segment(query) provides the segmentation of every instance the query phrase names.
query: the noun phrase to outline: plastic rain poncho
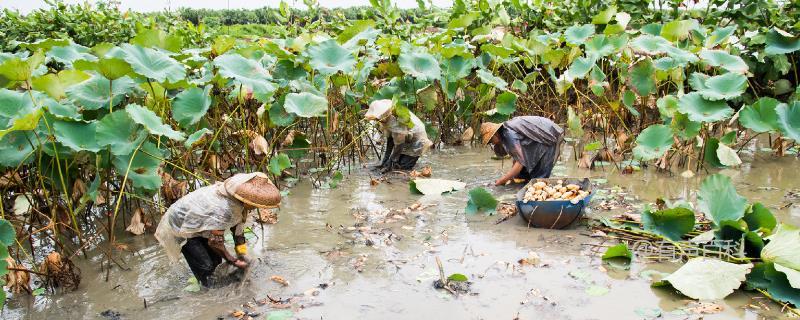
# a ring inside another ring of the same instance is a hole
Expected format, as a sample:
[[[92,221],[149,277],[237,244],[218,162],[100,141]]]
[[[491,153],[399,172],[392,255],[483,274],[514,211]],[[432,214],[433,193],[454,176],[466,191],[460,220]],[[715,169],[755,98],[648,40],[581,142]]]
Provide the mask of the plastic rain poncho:
[[[212,185],[200,188],[186,195],[171,205],[162,217],[155,233],[157,239],[164,248],[169,258],[173,261],[180,259],[182,246],[186,243],[187,239],[195,237],[210,237],[210,231],[217,230],[226,230],[236,226],[235,235],[243,235],[246,216],[243,203],[233,197],[235,190],[244,183],[255,177],[255,173],[248,174],[237,174],[223,182],[218,182]]]
[[[397,119],[396,115],[390,115],[385,124],[382,125],[382,130],[384,135],[390,135],[396,148],[398,146],[401,148],[398,152],[403,155],[418,157],[422,155],[433,143],[428,139],[424,123],[416,116],[412,113],[409,113],[411,122],[413,126],[411,129]]]
[[[519,116],[505,122],[499,132],[502,148],[499,144],[494,147],[495,153],[500,156],[508,154],[516,161],[522,164],[528,172],[530,178],[548,178],[559,156],[560,147],[563,141],[563,129],[549,119],[535,116]]]

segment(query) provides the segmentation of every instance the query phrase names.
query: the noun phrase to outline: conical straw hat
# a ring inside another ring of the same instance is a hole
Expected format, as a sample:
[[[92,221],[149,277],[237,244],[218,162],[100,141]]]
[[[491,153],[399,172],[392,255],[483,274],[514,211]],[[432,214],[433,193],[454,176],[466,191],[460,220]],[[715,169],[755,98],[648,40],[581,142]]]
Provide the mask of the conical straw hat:
[[[365,115],[365,120],[380,120],[384,118],[388,113],[391,110],[393,102],[389,99],[383,99],[379,100],[376,100],[370,103],[369,108]]]
[[[481,124],[480,130],[482,142],[484,144],[488,144],[492,136],[501,128],[502,124],[499,123],[485,122]]]
[[[276,186],[271,182],[266,174],[257,171],[252,178],[235,188],[233,196],[237,199],[247,205],[258,208],[267,209],[275,208],[279,207],[281,199],[280,193]]]

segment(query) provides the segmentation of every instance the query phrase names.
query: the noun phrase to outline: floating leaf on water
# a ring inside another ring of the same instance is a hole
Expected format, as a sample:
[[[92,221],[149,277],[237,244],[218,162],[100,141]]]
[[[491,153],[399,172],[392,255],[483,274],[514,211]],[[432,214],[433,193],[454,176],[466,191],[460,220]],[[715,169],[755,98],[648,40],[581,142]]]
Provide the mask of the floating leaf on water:
[[[585,292],[591,296],[602,296],[608,293],[609,289],[606,287],[594,285],[592,285],[585,289]]]
[[[606,252],[603,254],[602,258],[603,260],[615,258],[625,258],[629,260],[633,258],[633,253],[630,251],[625,243],[621,243],[614,246],[607,248]]]
[[[460,282],[464,282],[468,281],[468,277],[462,274],[455,273],[448,276],[447,280],[449,281]]]
[[[800,270],[800,230],[786,225],[780,225],[776,230],[774,234],[767,238],[769,241],[761,252],[761,259],[766,262],[770,262],[782,265],[796,270]]]
[[[447,192],[457,191],[463,189],[466,185],[466,183],[452,180],[436,179],[416,179],[409,181],[409,186],[412,193],[419,193],[425,195],[438,195]]]
[[[277,311],[272,311],[267,314],[267,316],[266,320],[287,320],[291,318],[294,314],[291,310],[279,310]]]
[[[492,194],[482,187],[478,187],[473,189],[469,191],[468,198],[467,206],[465,210],[465,214],[474,214],[480,211],[483,211],[490,215],[494,213],[496,209],[498,202],[492,195]]]
[[[668,239],[675,241],[681,240],[683,236],[694,229],[695,219],[694,212],[689,209],[680,207],[655,211],[645,210],[642,214],[642,221],[644,230],[650,232],[663,236]]]
[[[746,280],[746,275],[754,265],[750,264],[735,264],[726,262],[719,260],[699,257],[691,259],[675,272],[663,279],[683,294],[693,299],[706,300],[715,300],[724,298],[741,286],[742,281]]]
[[[187,285],[183,290],[187,292],[198,292],[202,289],[201,288],[199,281],[194,277],[192,277],[187,280]]]
[[[722,221],[728,220],[735,221],[743,217],[746,207],[746,199],[740,196],[733,185],[730,178],[721,174],[715,174],[704,179],[697,194],[698,198],[698,207],[701,212],[706,213],[708,217],[717,225]]]

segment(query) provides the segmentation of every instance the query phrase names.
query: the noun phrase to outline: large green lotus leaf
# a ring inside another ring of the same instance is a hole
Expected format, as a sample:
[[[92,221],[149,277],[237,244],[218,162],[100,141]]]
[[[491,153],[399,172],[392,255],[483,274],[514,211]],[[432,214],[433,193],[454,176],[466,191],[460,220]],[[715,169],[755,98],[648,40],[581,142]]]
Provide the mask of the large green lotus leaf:
[[[578,26],[577,25],[567,28],[564,34],[566,42],[573,45],[580,45],[585,43],[587,39],[595,33],[595,29],[594,25],[588,24]]]
[[[656,82],[655,73],[655,69],[651,59],[646,58],[633,65],[630,71],[630,77],[629,79],[630,83],[637,92],[639,96],[646,96],[655,91]]]
[[[119,110],[108,114],[98,121],[96,135],[97,143],[102,146],[110,146],[111,153],[115,155],[128,155],[138,146],[141,141],[147,137],[147,133],[140,129],[140,125],[133,121],[133,120],[125,110]]]
[[[32,111],[32,112],[10,120],[10,126],[0,131],[0,138],[1,138],[10,133],[18,131],[25,131],[32,130],[36,129],[43,114],[43,109],[39,108]]]
[[[495,76],[490,72],[483,69],[477,69],[476,74],[481,81],[486,84],[490,85],[499,89],[504,90],[507,88],[507,82],[501,78]]]
[[[9,221],[4,219],[0,219],[0,245],[7,247],[14,246],[16,243],[16,232],[14,227]]]
[[[501,45],[497,45],[489,43],[490,44],[485,44],[480,47],[481,52],[485,52],[497,57],[502,58],[508,58],[512,56],[516,52],[514,49],[506,47]]]
[[[468,200],[467,205],[465,209],[465,214],[475,214],[482,211],[488,214],[492,214],[494,213],[499,202],[494,197],[490,192],[485,189],[481,187],[477,187],[470,190],[468,194]]]
[[[614,36],[596,35],[586,42],[585,47],[586,56],[591,59],[596,60],[609,55],[621,49],[626,44],[628,39],[627,36]]]
[[[646,34],[638,37],[634,39],[630,42],[631,47],[636,50],[642,52],[646,54],[651,55],[659,54],[665,52],[664,49],[666,47],[673,46],[670,42],[664,38],[660,36],[646,35]]]
[[[443,69],[444,77],[449,81],[454,81],[462,79],[470,75],[474,66],[474,58],[465,58],[461,56],[453,56],[452,58],[446,59],[442,61],[441,69]]]
[[[744,215],[743,219],[747,224],[750,231],[764,231],[768,233],[772,231],[777,224],[777,220],[767,207],[760,203],[753,203]]]
[[[645,210],[642,214],[642,223],[645,231],[651,232],[663,236],[668,239],[675,241],[680,241],[684,235],[693,230],[695,222],[694,212],[689,209],[680,207],[656,211]]]
[[[608,24],[614,17],[617,12],[617,7],[612,5],[607,8],[606,9],[599,12],[592,18],[592,23],[600,25],[604,24]]]
[[[515,110],[516,112],[516,107],[517,95],[512,92],[504,92],[497,96],[496,101],[496,109],[498,113],[505,115],[511,115]]]
[[[731,35],[732,35],[736,29],[735,24],[730,26],[717,28],[705,39],[705,48],[713,48],[727,41]]]
[[[152,49],[130,44],[121,44],[120,49],[109,53],[110,57],[122,59],[129,63],[135,73],[148,78],[161,82],[168,81],[174,83],[185,79],[186,75],[186,70],[183,64],[180,63],[163,52]]]
[[[291,125],[296,120],[296,115],[292,113],[286,112],[284,105],[285,100],[285,96],[282,96],[274,102],[271,106],[269,110],[269,119],[272,125],[285,127]]]
[[[133,121],[144,126],[147,131],[155,135],[161,135],[171,139],[181,141],[185,138],[183,133],[174,130],[168,125],[163,123],[161,117],[160,117],[152,111],[136,104],[129,104],[125,109]]]
[[[785,137],[795,140],[796,142],[800,142],[800,101],[796,101],[791,104],[792,105],[782,104],[776,107],[776,112],[778,116],[778,126]]]
[[[307,92],[300,93],[290,93],[286,95],[284,106],[285,110],[304,118],[319,117],[325,116],[328,109],[328,102],[326,98]]]
[[[718,300],[724,298],[740,287],[742,282],[746,280],[746,276],[754,265],[750,264],[737,264],[721,261],[721,260],[698,257],[690,260],[676,271],[663,279],[663,281],[669,282],[672,286],[683,294],[693,299],[706,300]]]
[[[306,52],[310,59],[309,64],[323,75],[331,75],[340,71],[346,73],[351,72],[356,64],[356,60],[351,51],[339,45],[335,39],[330,39],[309,47]]]
[[[765,267],[763,271],[763,278],[768,279],[768,284],[765,288],[767,291],[774,299],[792,304],[796,306],[800,304],[800,290],[792,286],[792,283],[786,273],[777,270],[779,264],[771,263],[764,263]],[[784,266],[784,270],[793,270]]]
[[[13,120],[17,119],[33,112],[37,109],[30,97],[27,93],[14,91],[0,88],[0,128],[5,128],[10,126],[13,124]]]
[[[744,216],[747,200],[739,195],[729,177],[721,174],[714,174],[704,179],[697,194],[698,198],[698,207],[701,212],[705,213],[710,220],[718,225],[721,221],[730,220],[735,221],[740,219]]]
[[[662,119],[667,119],[672,118],[678,109],[678,98],[673,95],[667,95],[657,99],[656,104]]]
[[[674,20],[664,25],[661,30],[661,36],[670,41],[674,42],[680,40],[686,39],[689,35],[692,30],[698,28],[698,22],[695,20]]]
[[[745,73],[748,71],[748,67],[742,58],[730,54],[724,51],[718,50],[704,50],[699,53],[700,58],[711,66],[720,67],[730,72],[741,73]]]
[[[95,71],[108,79],[115,80],[124,77],[133,71],[133,70],[130,64],[124,60],[115,58],[103,58],[97,61],[91,61],[79,60],[74,62],[74,67],[79,70],[88,71]]]
[[[24,58],[17,56],[13,56],[6,59],[0,63],[0,77],[3,77],[8,80],[15,81],[25,81],[29,79],[33,76],[37,75],[39,67],[41,66],[45,59],[44,54],[38,52],[28,57]]]
[[[698,122],[715,122],[729,118],[735,111],[724,101],[710,101],[704,98],[700,93],[693,92],[680,97],[678,105],[679,111],[687,115],[690,120]]]
[[[421,102],[423,107],[426,112],[431,112],[436,109],[436,107],[438,104],[438,94],[434,85],[430,85],[426,87],[417,91],[416,93],[418,101]]]
[[[792,287],[796,289],[800,289],[800,271],[795,270],[776,263],[774,265],[775,270],[781,272],[785,274],[789,283]]]
[[[689,77],[688,81],[693,90],[700,91],[707,89],[706,85],[706,81],[711,77],[707,75],[702,73],[697,72],[693,72]]]
[[[705,81],[705,88],[699,91],[703,98],[714,101],[719,100],[729,100],[741,96],[747,87],[747,77],[741,74],[729,72],[724,74],[711,77]]]
[[[171,34],[159,29],[145,29],[138,31],[135,37],[131,39],[131,43],[146,48],[159,48],[174,52],[180,52],[183,46],[183,37],[179,34]]]
[[[271,82],[267,72],[262,65],[258,61],[246,58],[236,53],[230,53],[218,57],[214,60],[214,64],[219,68],[219,73],[222,77],[233,79],[245,86],[250,87],[253,91],[254,97],[260,101],[266,103],[272,95],[276,89],[275,85]]]
[[[187,149],[191,149],[194,145],[200,141],[206,136],[214,133],[214,132],[207,128],[202,128],[189,135],[184,143],[184,147]]]
[[[183,127],[188,127],[195,124],[200,121],[207,112],[212,103],[212,98],[210,94],[211,86],[207,86],[205,89],[201,88],[193,87],[183,91],[176,96],[172,104],[172,114],[174,119]]]
[[[800,38],[786,34],[775,29],[768,31],[766,38],[766,46],[764,52],[767,55],[778,55],[791,53],[800,49]]]
[[[665,54],[675,60],[675,63],[681,66],[685,66],[689,63],[694,63],[700,60],[694,53],[678,48],[672,45],[663,47]]]
[[[574,60],[566,72],[566,77],[567,81],[572,81],[583,78],[589,73],[595,65],[595,61],[589,58],[581,57]]]
[[[60,120],[53,123],[54,134],[58,142],[76,152],[84,151],[97,152],[102,148],[97,142],[96,135],[97,122],[90,122],[90,123],[70,121],[62,121]]]
[[[670,125],[675,135],[685,141],[693,139],[699,134],[702,125],[700,122],[696,122],[689,119],[687,115],[679,112],[676,112],[672,118]]]
[[[759,133],[777,131],[779,128],[778,124],[779,120],[777,112],[777,107],[782,104],[777,100],[771,97],[762,97],[751,105],[748,105],[741,109],[739,113],[739,122],[745,127]]]
[[[275,65],[273,73],[273,77],[277,79],[283,79],[288,81],[302,79],[307,77],[308,73],[301,65],[296,65],[292,60],[284,59],[280,59]]]
[[[340,44],[344,44],[355,37],[363,32],[374,28],[376,24],[374,20],[369,19],[365,20],[360,20],[354,21],[338,35],[336,39]]]
[[[34,151],[33,145],[38,143],[32,131],[16,131],[8,134],[1,138],[0,139],[0,167],[7,168],[15,168],[24,163],[28,163],[35,159],[32,155]]]
[[[633,152],[635,158],[645,161],[656,159],[662,157],[671,147],[673,143],[673,136],[671,128],[665,125],[651,125],[642,131],[636,138],[636,145]]]
[[[157,190],[161,185],[162,181],[158,171],[159,166],[164,156],[163,151],[156,147],[156,145],[150,142],[144,142],[141,147],[130,154],[114,156],[113,163],[116,172],[120,177],[124,177],[127,173],[128,179],[134,188],[141,188],[147,190]]]
[[[73,101],[86,110],[93,110],[114,107],[124,100],[126,95],[131,92],[136,86],[135,82],[130,78],[126,76],[112,81],[100,75],[95,75],[88,79],[70,87],[66,91],[66,96]]]
[[[277,176],[280,176],[284,170],[291,167],[291,161],[288,155],[284,153],[279,153],[271,158],[268,166],[270,173],[271,173]]]
[[[459,181],[439,179],[415,179],[409,182],[409,187],[412,192],[427,195],[438,195],[447,192],[457,191],[462,189],[467,185],[464,183]]]
[[[89,79],[91,75],[79,70],[63,70],[56,74],[46,74],[41,76],[35,77],[31,80],[31,84],[34,90],[42,91],[46,93],[56,100],[60,100],[66,97],[66,89],[75,84],[80,83]]]
[[[46,56],[56,61],[64,64],[66,68],[71,68],[74,61],[79,60],[92,61],[96,61],[99,59],[91,54],[89,48],[73,43],[66,46],[54,46],[47,52]]]
[[[761,253],[761,259],[766,262],[771,262],[785,266],[796,270],[800,270],[800,230],[786,225],[781,225],[776,229],[774,234],[767,238],[769,241],[763,249]]]
[[[438,62],[433,56],[428,53],[416,50],[402,52],[398,58],[398,64],[403,72],[417,79],[424,81],[431,81],[438,80],[441,76],[441,70]]]

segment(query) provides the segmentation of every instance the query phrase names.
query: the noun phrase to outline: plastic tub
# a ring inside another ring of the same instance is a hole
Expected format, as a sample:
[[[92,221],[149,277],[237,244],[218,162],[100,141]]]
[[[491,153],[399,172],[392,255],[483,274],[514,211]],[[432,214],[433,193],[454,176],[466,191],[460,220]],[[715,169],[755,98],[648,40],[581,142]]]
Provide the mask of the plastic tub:
[[[581,217],[585,208],[594,194],[592,190],[591,181],[587,178],[542,178],[538,179],[533,179],[518,192],[516,204],[519,214],[529,225],[537,228],[558,229],[562,229],[568,226]],[[580,185],[582,190],[589,191],[589,195],[575,204],[572,203],[568,200],[540,201],[528,201],[526,204],[523,200],[525,192],[530,184],[540,181],[544,181],[550,184],[555,184],[558,180],[562,180],[565,184],[575,184]]]

